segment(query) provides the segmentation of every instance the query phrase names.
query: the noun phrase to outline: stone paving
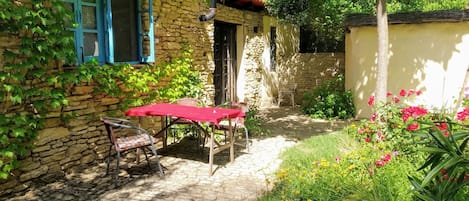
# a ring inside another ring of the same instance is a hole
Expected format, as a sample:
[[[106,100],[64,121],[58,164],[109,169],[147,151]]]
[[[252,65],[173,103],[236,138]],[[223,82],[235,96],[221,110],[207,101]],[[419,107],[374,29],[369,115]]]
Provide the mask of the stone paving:
[[[161,163],[165,168],[165,176],[161,177],[157,174],[156,170],[150,171],[146,165],[146,161],[142,160],[139,164],[135,164],[135,158],[132,154],[124,155],[121,164],[121,170],[118,180],[113,180],[111,176],[105,176],[106,164],[102,163],[90,168],[72,171],[63,178],[51,183],[36,182],[25,194],[12,196],[0,199],[10,201],[37,200],[84,200],[88,201],[97,200],[117,200],[136,201],[155,200],[170,201],[174,200],[181,201],[199,200],[203,201],[218,200],[242,201],[257,200],[264,193],[272,189],[273,185],[274,173],[282,162],[279,158],[281,152],[287,148],[293,146],[297,140],[316,134],[321,134],[329,131],[335,126],[327,122],[315,122],[303,116],[296,110],[276,108],[276,109],[260,111],[260,116],[264,115],[265,127],[270,128],[272,133],[269,137],[252,138],[249,153],[243,146],[236,146],[234,163],[229,163],[229,150],[225,151],[215,155],[214,167],[215,171],[212,177],[208,175],[208,150],[200,150],[195,145],[195,140],[188,138],[170,147],[166,151],[159,153]],[[154,169],[156,162],[153,156],[152,163]],[[116,163],[111,163],[113,169]]]

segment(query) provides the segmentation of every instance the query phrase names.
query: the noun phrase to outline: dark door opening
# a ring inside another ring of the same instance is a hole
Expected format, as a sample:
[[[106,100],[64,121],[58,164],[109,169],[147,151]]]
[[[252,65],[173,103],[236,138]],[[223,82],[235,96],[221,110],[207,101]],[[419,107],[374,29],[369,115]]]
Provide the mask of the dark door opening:
[[[236,97],[237,66],[236,63],[236,25],[220,22],[215,22],[214,41],[214,52],[215,70],[213,74],[215,91],[215,104],[218,105],[224,103],[228,101],[235,101]]]

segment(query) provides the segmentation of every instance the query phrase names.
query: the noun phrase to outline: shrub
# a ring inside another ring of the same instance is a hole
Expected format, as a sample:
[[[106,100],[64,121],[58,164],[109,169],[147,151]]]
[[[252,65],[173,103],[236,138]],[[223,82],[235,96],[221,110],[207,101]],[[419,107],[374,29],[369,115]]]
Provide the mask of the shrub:
[[[305,93],[304,98],[304,102],[302,106],[302,109],[305,114],[309,114],[312,118],[329,119],[337,118],[340,119],[347,119],[355,116],[355,109],[353,103],[353,98],[351,90],[344,91],[344,75],[340,75],[332,80],[309,92]]]

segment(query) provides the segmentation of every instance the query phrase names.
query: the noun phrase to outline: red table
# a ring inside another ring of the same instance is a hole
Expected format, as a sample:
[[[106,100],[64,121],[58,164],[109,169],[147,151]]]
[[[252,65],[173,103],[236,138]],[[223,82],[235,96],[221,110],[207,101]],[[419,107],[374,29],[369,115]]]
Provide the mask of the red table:
[[[212,175],[212,168],[214,155],[230,147],[230,161],[234,162],[234,134],[231,128],[231,120],[229,130],[230,142],[222,145],[215,141],[213,133],[210,133],[199,124],[202,123],[209,123],[214,126],[217,126],[221,120],[228,119],[232,119],[238,117],[242,117],[245,115],[240,109],[232,109],[209,107],[198,107],[174,104],[162,103],[158,104],[153,104],[129,109],[126,113],[127,116],[137,116],[141,117],[146,116],[159,116],[164,117],[169,116],[178,118],[177,120],[162,128],[156,135],[157,136],[164,134],[166,130],[180,119],[191,120],[204,134],[210,138],[209,170],[209,174]],[[165,135],[163,144],[166,146],[166,137]]]

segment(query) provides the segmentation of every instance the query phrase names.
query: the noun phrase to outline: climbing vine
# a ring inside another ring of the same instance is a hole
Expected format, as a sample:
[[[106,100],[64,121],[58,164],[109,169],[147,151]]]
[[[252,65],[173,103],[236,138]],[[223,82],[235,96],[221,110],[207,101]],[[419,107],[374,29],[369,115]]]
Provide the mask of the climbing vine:
[[[67,96],[73,87],[87,82],[94,86],[94,92],[121,99],[119,108],[124,109],[130,106],[138,105],[159,100],[173,100],[180,96],[195,96],[199,94],[202,87],[198,72],[194,71],[191,58],[191,48],[187,45],[181,56],[168,63],[157,65],[141,65],[137,67],[126,64],[99,66],[97,62],[91,61],[83,64],[76,68],[64,69],[62,64],[71,64],[76,63],[73,34],[69,29],[73,20],[71,15],[61,1],[49,0],[31,0],[27,1],[7,0],[0,0],[0,41],[8,40],[8,44],[0,44],[0,178],[5,180],[18,165],[18,161],[29,154],[32,147],[32,143],[39,131],[44,128],[47,113],[61,111],[68,103]]]

